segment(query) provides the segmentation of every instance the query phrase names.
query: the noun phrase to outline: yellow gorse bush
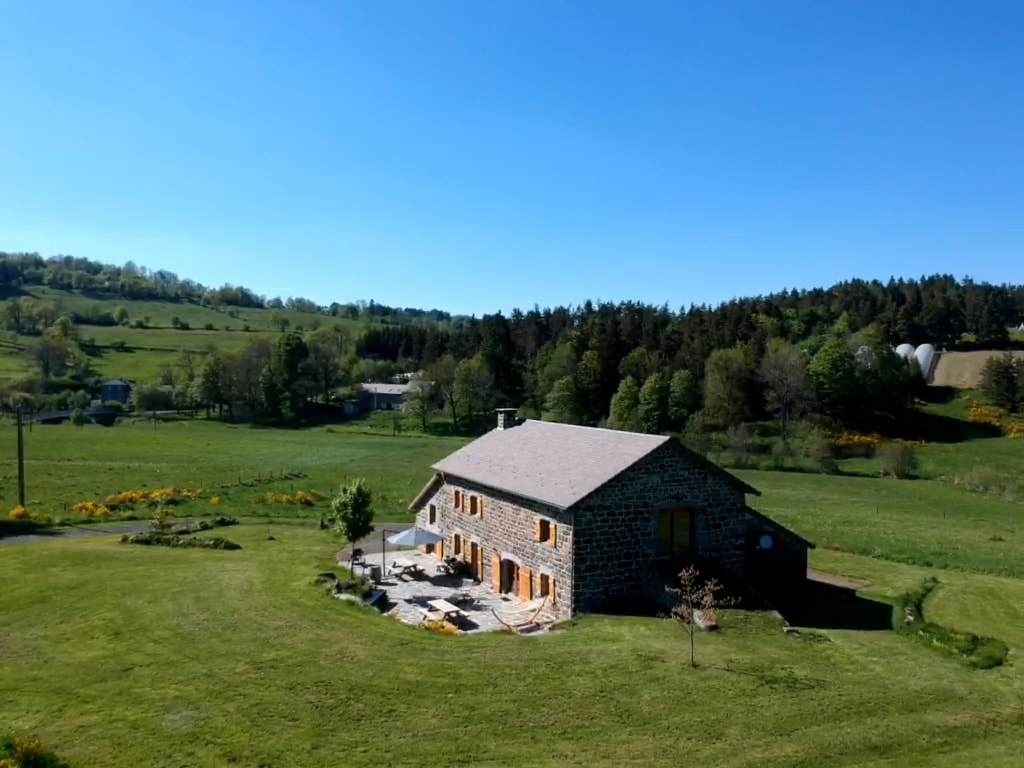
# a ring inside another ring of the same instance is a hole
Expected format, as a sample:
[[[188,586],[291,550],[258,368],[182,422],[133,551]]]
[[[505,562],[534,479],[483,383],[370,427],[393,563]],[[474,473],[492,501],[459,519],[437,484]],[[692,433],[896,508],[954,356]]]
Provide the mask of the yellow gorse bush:
[[[992,426],[1001,427],[1001,421],[1005,413],[1002,409],[989,406],[985,406],[977,403],[972,403],[968,411],[968,416],[970,421],[978,423],[988,424]]]
[[[202,489],[176,489],[171,487],[152,490],[142,489],[128,490],[106,495],[102,504],[92,500],[84,500],[74,503],[71,508],[73,512],[90,517],[104,517],[110,515],[112,511],[125,506],[132,506],[142,503],[152,503],[183,502],[199,498],[202,493]]]
[[[269,491],[265,493],[258,494],[253,498],[251,503],[255,505],[264,504],[297,504],[305,506],[314,506],[316,502],[327,498],[325,494],[315,490],[311,490],[307,492],[299,489],[294,496],[287,494],[282,494],[278,495],[273,492]]]
[[[11,520],[27,520],[31,518],[31,514],[29,512],[24,506],[18,505],[9,511],[9,516]]]
[[[1015,421],[1010,423],[1007,429],[1007,432],[1010,438],[1024,438],[1024,422],[1019,421]]]
[[[879,433],[861,433],[849,430],[845,430],[832,436],[832,441],[834,445],[842,447],[873,447],[878,445],[884,439]]]

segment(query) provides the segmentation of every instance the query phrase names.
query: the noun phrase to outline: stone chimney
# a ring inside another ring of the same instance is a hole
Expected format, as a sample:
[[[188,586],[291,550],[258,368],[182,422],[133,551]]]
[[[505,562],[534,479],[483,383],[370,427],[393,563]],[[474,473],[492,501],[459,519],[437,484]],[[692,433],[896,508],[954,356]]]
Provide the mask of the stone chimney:
[[[516,426],[516,415],[517,409],[513,408],[500,408],[496,409],[497,414],[497,430],[504,430]]]

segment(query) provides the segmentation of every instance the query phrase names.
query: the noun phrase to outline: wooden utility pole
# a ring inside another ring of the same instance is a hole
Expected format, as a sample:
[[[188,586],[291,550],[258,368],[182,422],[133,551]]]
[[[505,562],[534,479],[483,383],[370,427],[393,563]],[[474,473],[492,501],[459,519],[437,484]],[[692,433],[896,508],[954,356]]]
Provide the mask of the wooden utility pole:
[[[24,443],[22,413],[22,407],[20,404],[17,409],[17,456],[18,478],[18,493],[19,505],[25,507],[25,488],[24,465]]]

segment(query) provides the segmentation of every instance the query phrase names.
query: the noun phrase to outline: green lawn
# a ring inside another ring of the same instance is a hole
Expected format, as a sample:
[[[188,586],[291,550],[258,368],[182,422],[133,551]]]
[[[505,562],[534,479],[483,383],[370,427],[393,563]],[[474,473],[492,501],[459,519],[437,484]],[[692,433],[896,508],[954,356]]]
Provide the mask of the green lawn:
[[[4,546],[0,567],[4,631],[0,637],[0,713],[6,727],[35,734],[77,766],[150,765],[347,766],[476,764],[531,765],[615,765],[802,766],[879,764],[961,766],[983,760],[989,766],[1017,766],[1022,719],[1020,674],[1012,667],[978,673],[891,632],[827,631],[831,643],[788,639],[767,615],[727,611],[721,633],[699,636],[699,670],[686,668],[684,631],[665,620],[589,616],[559,635],[527,638],[504,634],[454,638],[431,634],[329,599],[308,582],[337,544],[312,527],[276,525],[272,542],[264,525],[241,525],[226,534],[244,547],[235,552],[130,547],[104,536]],[[849,570],[880,568],[877,562],[846,555]],[[968,600],[976,594],[951,588],[947,600]]]
[[[141,488],[201,488],[221,499],[216,512],[243,515],[256,513],[289,516],[327,514],[326,501],[314,507],[252,505],[253,497],[268,490],[280,494],[315,488],[329,495],[343,482],[360,476],[366,479],[376,496],[375,509],[379,519],[411,519],[406,507],[430,476],[430,465],[465,442],[459,439],[411,435],[367,434],[330,427],[298,430],[262,429],[199,419],[179,422],[121,423],[113,427],[58,425],[35,425],[25,436],[27,507],[34,513],[59,517],[72,516],[68,510],[77,500],[101,500],[108,494]],[[0,453],[0,516],[17,504],[15,430],[10,420],[0,420],[0,445],[9,446]],[[213,512],[208,501],[194,501],[177,508],[180,515]],[[307,477],[265,482],[269,474],[277,475],[301,472]]]
[[[816,475],[797,473],[739,471],[735,473],[762,492],[762,497],[748,499],[752,505],[815,542],[819,548],[837,547],[850,552],[941,567],[1020,576],[1024,575],[1024,505],[982,494],[968,492],[938,481]],[[970,448],[961,445],[961,450],[969,454]]]

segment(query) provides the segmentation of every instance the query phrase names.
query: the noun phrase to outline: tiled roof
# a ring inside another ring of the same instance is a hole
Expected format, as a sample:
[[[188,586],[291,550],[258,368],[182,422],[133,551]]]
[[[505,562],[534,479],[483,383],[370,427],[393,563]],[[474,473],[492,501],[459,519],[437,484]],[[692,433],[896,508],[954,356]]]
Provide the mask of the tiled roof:
[[[494,429],[433,465],[434,470],[563,509],[574,505],[668,441],[669,437],[530,420],[505,430]]]

